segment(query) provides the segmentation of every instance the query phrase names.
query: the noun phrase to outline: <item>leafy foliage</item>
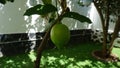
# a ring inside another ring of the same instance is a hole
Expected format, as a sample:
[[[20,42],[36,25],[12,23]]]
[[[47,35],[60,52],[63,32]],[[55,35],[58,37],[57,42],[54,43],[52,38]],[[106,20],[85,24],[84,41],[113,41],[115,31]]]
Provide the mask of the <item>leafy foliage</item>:
[[[110,4],[109,9],[111,10],[109,10],[111,15],[118,15],[116,16],[120,15],[120,12],[119,14],[120,10],[119,7],[120,9],[120,3],[119,5],[120,1],[120,0],[108,0],[109,4]],[[95,0],[95,1],[99,7],[102,11],[104,13],[106,11],[107,5],[107,1],[101,0]]]
[[[51,13],[57,11],[57,8],[55,7],[51,4],[47,4],[43,5],[39,4],[35,6],[31,8],[30,8],[27,10],[25,10],[27,11],[23,14],[29,16],[35,14],[41,15],[45,15],[49,13]],[[83,23],[83,22],[92,23],[90,19],[84,16],[79,14],[80,13],[72,12],[67,12],[64,14],[62,19],[66,17],[68,18],[72,18],[77,20]],[[53,16],[53,15],[52,14],[52,16]],[[53,19],[53,18],[52,17],[52,19]],[[50,20],[51,20],[51,19],[50,18]]]
[[[0,3],[5,4],[6,4],[7,1],[12,2],[14,2],[14,0],[0,0]]]
[[[41,1],[45,4],[51,4],[52,2],[52,0],[43,0]]]
[[[120,0],[111,0],[110,3],[110,10],[111,14],[116,15],[118,15],[116,16],[120,15]]]
[[[50,4],[43,5],[39,4],[35,6],[31,8],[30,7],[27,11],[26,9],[26,12],[23,14],[29,16],[34,14],[43,15],[47,14],[51,12],[57,11],[57,8]]]
[[[90,19],[84,16],[79,14],[80,13],[72,12],[68,12],[64,14],[63,17],[66,17],[75,19],[81,21],[79,22],[83,22],[92,23]]]

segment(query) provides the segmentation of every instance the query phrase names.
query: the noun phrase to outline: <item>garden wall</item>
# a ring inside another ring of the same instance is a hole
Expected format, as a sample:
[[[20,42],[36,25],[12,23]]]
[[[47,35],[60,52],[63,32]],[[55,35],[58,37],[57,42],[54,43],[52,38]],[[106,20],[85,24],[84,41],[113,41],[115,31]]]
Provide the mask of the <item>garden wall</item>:
[[[1,34],[0,37],[0,49],[2,53],[4,56],[13,55],[24,53],[29,52],[31,50],[36,49],[39,45],[45,33],[39,33],[41,32],[34,34],[30,33],[32,34],[25,33],[11,34]],[[89,29],[83,29],[81,30],[71,30],[71,39],[69,43],[85,43],[90,41],[91,39],[91,30]],[[52,48],[54,47],[52,42],[51,43],[50,39],[47,45],[50,45],[46,47],[48,48]],[[31,41],[30,39],[31,36]]]
[[[33,49],[39,45],[41,40],[42,39],[44,35],[44,31],[46,27],[46,25],[44,19],[40,18],[40,16],[38,15],[33,15],[29,17],[23,15],[25,11],[26,10],[32,6],[36,5],[38,3],[36,2],[41,3],[41,0],[15,0],[15,2],[14,3],[10,3],[8,2],[3,8],[3,5],[0,5],[0,39],[0,52],[1,50],[3,54],[6,55],[16,54],[28,52],[32,49]],[[102,36],[98,38],[94,35],[98,34],[98,37],[100,33],[96,31],[98,33],[94,33],[92,30],[100,29],[101,31],[101,25],[99,16],[93,4],[92,4],[88,7],[83,7],[79,6],[78,1],[79,0],[68,0],[68,6],[69,6],[71,11],[74,11],[79,13],[90,18],[91,19],[93,23],[91,24],[84,23],[80,23],[79,21],[71,19],[63,19],[63,23],[68,26],[71,31],[71,38],[70,42],[75,43],[84,43],[91,41],[91,38],[93,38],[92,40],[96,42],[96,40],[100,40],[103,39]],[[111,23],[110,27],[110,31],[111,29],[112,31],[114,23]],[[50,40],[48,43],[50,46],[50,44],[53,45]],[[98,39],[93,39],[96,38]]]
[[[39,3],[41,3],[41,0],[15,0],[13,3],[9,2],[7,2],[4,6],[0,4],[0,34],[9,34],[14,33],[12,34],[17,33],[31,33],[42,32],[44,31],[48,24],[45,23],[46,21],[38,15],[27,16],[23,16],[24,12],[29,8]],[[88,28],[88,24],[86,22],[85,24],[73,19],[69,19],[65,18],[62,22],[69,27],[70,30],[79,29],[84,29]],[[70,6],[71,11],[74,11],[79,13],[85,16],[89,15],[88,14],[88,11],[87,10],[91,9],[88,7],[83,7],[79,6],[78,2],[77,4],[78,0],[67,0],[69,1],[68,4],[69,8]]]
[[[40,44],[42,40],[44,35],[45,35],[45,32],[39,32],[37,33],[29,33],[31,34],[27,33],[23,33],[11,34],[0,34],[0,53],[1,51],[3,55],[6,56],[15,55],[19,54],[26,53],[32,50],[36,50]],[[82,29],[80,30],[71,30],[70,33],[71,33],[71,37],[68,45],[72,43],[73,44],[80,43],[78,44],[82,43],[86,43],[93,42],[101,43],[103,42],[103,38],[102,33],[100,30],[96,30],[94,31],[90,29]],[[53,43],[50,41],[52,40],[48,40],[48,42],[46,48],[47,49],[53,48],[55,47]],[[110,33],[107,39],[108,44],[109,43],[111,39],[112,34]]]

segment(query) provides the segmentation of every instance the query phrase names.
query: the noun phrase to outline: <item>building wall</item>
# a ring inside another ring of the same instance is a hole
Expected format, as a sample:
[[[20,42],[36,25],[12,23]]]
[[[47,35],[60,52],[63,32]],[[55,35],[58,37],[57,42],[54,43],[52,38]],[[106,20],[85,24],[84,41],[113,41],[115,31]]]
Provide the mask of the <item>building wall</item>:
[[[42,0],[15,0],[15,2],[13,3],[9,3],[9,2],[2,7],[0,7],[0,34],[18,33],[22,33],[37,32],[41,32],[45,30],[45,28],[47,25],[44,20],[45,19],[40,18],[40,16],[38,15],[33,15],[29,17],[25,16],[23,16],[23,15],[25,11],[26,10],[30,7],[37,4],[37,3],[41,3],[40,1]],[[84,29],[88,27],[88,25],[87,27],[85,22],[85,24],[81,23],[78,21],[71,19],[67,19],[67,18],[63,20],[63,23],[67,25],[71,30],[78,29]],[[72,11],[79,12],[81,14],[87,16],[85,15],[89,15],[88,14],[87,10],[90,8],[86,7],[81,7],[76,3],[79,1],[75,0],[68,0],[68,5],[71,9]]]
[[[92,24],[91,28],[94,30],[99,29],[97,30],[102,30],[102,26],[101,22],[100,17],[93,3],[91,5],[90,13],[89,17],[93,23]],[[115,23],[111,22],[110,21],[109,30],[111,33],[114,29],[114,27]],[[113,18],[115,17],[111,16],[109,17]]]
[[[45,20],[38,15],[33,15],[29,17],[25,16],[23,16],[23,15],[25,11],[26,10],[32,6],[37,5],[35,4],[41,3],[41,0],[15,0],[15,2],[13,3],[9,3],[9,2],[2,7],[0,5],[0,34],[18,33],[29,33],[33,32],[31,33],[38,32],[43,32],[45,29],[49,24],[45,23]],[[94,29],[92,30],[97,29],[102,30],[101,22],[98,14],[93,4],[92,4],[88,7],[83,7],[79,6],[78,1],[80,0],[67,0],[68,6],[69,7],[71,11],[77,12],[85,16],[89,17],[92,21],[94,23],[90,24],[84,23],[80,23],[79,21],[72,19],[65,18],[62,22],[68,26],[69,28],[69,29],[73,30],[80,29]],[[113,23],[111,23],[110,26],[110,30],[113,30],[114,29],[113,25],[115,24]]]
[[[27,28],[26,27],[26,21],[24,19],[23,14],[26,9],[26,5],[25,4],[26,0],[21,0],[23,1],[19,0],[15,0],[15,2],[14,3],[10,3],[8,2],[5,6],[1,7],[0,8],[1,8],[0,11],[0,33],[4,34],[5,33],[16,33],[25,32]]]

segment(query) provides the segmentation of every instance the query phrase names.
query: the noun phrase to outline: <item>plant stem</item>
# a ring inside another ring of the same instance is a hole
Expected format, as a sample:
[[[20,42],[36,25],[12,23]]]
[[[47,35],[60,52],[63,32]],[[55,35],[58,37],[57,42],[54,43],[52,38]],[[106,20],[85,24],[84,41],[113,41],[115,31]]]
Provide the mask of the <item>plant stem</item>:
[[[59,21],[61,21],[63,17],[63,14],[67,11],[63,11],[65,12],[59,16],[54,22],[54,23],[49,29],[46,33],[40,45],[39,45],[37,53],[37,57],[35,61],[35,67],[33,68],[39,68],[40,66],[40,64],[42,53],[45,47],[48,40],[50,36],[49,33],[50,35],[50,31],[53,26],[57,23],[59,23]]]
[[[40,60],[42,56],[42,52],[44,49],[48,40],[49,36],[49,34],[50,30],[48,30],[45,35],[41,43],[38,48],[37,53],[37,57],[35,63],[35,67],[33,68],[39,68],[40,64]]]
[[[54,22],[53,23],[55,24],[52,24],[52,25],[48,30],[45,35],[41,43],[38,48],[37,53],[37,57],[35,61],[35,67],[33,68],[39,68],[40,67],[40,63],[42,55],[42,53],[45,47],[48,40],[50,36],[50,31],[54,25],[60,22],[62,20],[64,13],[66,13],[68,10],[66,4],[67,6],[66,0],[60,0],[65,3],[62,3],[65,5],[63,9],[62,7],[62,12]],[[62,6],[62,5],[61,4],[61,6]]]

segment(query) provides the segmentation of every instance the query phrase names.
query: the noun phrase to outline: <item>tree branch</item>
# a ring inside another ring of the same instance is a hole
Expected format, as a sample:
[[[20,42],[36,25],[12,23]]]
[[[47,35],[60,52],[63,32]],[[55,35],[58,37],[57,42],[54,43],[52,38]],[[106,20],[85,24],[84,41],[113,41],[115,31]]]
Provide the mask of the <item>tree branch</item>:
[[[103,50],[103,56],[106,56],[107,51],[106,47],[107,49],[107,42],[106,44],[107,39],[106,41],[107,38],[106,35],[106,31],[105,20],[103,16],[102,11],[100,7],[100,5],[99,7],[96,0],[92,2],[94,3],[94,5],[96,8],[100,17],[102,26],[103,32],[103,48],[102,46]],[[100,2],[99,1],[99,3],[100,3]]]
[[[105,26],[104,22],[104,18],[101,10],[95,1],[97,0],[93,1],[94,5],[96,8],[100,17],[102,24],[103,29]]]
[[[49,33],[50,35],[50,31],[55,24],[59,23],[60,23],[60,22],[62,19],[65,12],[67,12],[67,9],[63,11],[64,12],[59,15],[61,16],[57,16],[59,17],[53,22],[54,24],[52,24],[52,25],[47,31],[41,43],[38,48],[37,53],[37,57],[35,61],[35,67],[33,68],[39,68],[40,66],[40,64],[42,53],[45,47],[48,40],[50,36]]]
[[[110,47],[108,51],[110,51],[108,53],[110,54],[113,48],[113,43],[115,39],[118,35],[120,30],[120,16],[118,16],[118,19],[115,25],[114,31],[111,42],[110,43]]]

